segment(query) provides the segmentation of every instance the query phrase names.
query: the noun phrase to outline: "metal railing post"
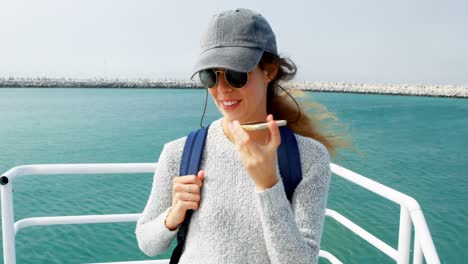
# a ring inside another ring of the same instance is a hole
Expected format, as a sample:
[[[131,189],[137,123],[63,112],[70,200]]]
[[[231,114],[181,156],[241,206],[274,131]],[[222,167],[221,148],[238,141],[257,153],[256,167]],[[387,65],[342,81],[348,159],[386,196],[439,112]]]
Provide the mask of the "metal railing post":
[[[414,245],[413,260],[413,264],[422,264],[423,262],[423,258],[422,249],[420,244],[418,232],[415,231]]]
[[[415,229],[415,233],[417,233],[419,238],[418,240],[425,259],[427,263],[434,264],[439,264],[440,260],[436,250],[426,222],[422,211],[419,209],[411,212],[411,217],[413,221]]]
[[[408,209],[403,205],[401,205],[400,216],[399,238],[398,245],[398,264],[409,264],[410,254],[411,233],[412,225],[411,218]]]
[[[2,180],[1,191],[1,200],[2,222],[3,251],[4,257],[4,264],[16,264],[15,242],[14,221],[13,199],[12,186],[12,182],[8,183],[8,181],[4,184]]]

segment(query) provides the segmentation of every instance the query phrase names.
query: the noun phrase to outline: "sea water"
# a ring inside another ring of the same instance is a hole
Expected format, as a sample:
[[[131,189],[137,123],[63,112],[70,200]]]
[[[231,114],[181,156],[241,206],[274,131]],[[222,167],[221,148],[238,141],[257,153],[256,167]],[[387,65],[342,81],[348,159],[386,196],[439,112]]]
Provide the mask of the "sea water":
[[[342,152],[333,162],[411,196],[420,203],[442,263],[462,263],[466,260],[468,208],[465,203],[468,198],[468,100],[463,99],[335,93],[307,93],[308,98],[324,105],[349,127],[348,132],[359,152]],[[0,88],[0,173],[15,166],[27,164],[156,162],[165,142],[176,139],[199,127],[205,96],[205,90],[161,89],[40,89]],[[13,185],[15,220],[31,217],[66,215],[140,213],[145,206],[152,184],[153,174],[114,175],[45,175],[16,178]],[[102,224],[31,227],[21,230],[16,237],[17,263],[73,263],[118,261],[151,259],[139,251],[134,233],[135,223]],[[395,248],[398,243],[399,206],[333,175],[330,189],[328,207],[339,212]],[[321,246],[346,263],[394,263],[391,259],[331,219],[327,218]],[[209,98],[207,113],[204,120],[205,125],[221,116]],[[169,250],[155,258],[169,258],[173,245]]]

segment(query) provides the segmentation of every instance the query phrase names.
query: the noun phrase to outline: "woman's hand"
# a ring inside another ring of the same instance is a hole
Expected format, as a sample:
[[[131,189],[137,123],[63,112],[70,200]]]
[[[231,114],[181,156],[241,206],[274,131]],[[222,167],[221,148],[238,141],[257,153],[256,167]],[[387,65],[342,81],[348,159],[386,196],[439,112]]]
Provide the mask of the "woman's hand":
[[[240,157],[247,171],[255,183],[257,190],[263,190],[267,188],[270,188],[278,182],[276,171],[277,149],[281,142],[280,132],[278,127],[274,121],[272,115],[268,115],[267,120],[268,121],[269,135],[266,139],[266,143],[263,145],[252,140],[247,132],[241,128],[239,122],[235,121],[228,125],[240,155]]]
[[[189,175],[181,177],[175,177],[173,181],[172,202],[172,207],[167,216],[165,223],[166,227],[171,231],[176,229],[178,225],[182,223],[185,219],[187,210],[198,210],[200,201],[201,200],[200,191],[203,184],[204,176],[204,171],[200,170],[197,175]]]

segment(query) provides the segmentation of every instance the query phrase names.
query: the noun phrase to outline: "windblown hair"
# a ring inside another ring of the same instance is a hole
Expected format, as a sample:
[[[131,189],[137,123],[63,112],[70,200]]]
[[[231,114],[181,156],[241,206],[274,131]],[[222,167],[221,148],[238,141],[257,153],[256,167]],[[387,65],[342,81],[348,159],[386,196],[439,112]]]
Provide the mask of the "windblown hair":
[[[267,89],[267,114],[273,114],[275,119],[282,119],[287,120],[287,125],[294,133],[317,140],[326,147],[331,156],[336,156],[338,148],[352,148],[350,141],[345,137],[348,135],[340,135],[336,134],[342,127],[335,115],[327,110],[326,107],[310,99],[298,101],[292,96],[305,98],[305,93],[297,89],[293,89],[285,90],[280,84],[292,80],[295,76],[297,71],[297,67],[291,59],[264,52],[259,64],[259,66],[263,71],[267,65],[271,64],[275,65],[278,69],[276,76],[269,82]]]

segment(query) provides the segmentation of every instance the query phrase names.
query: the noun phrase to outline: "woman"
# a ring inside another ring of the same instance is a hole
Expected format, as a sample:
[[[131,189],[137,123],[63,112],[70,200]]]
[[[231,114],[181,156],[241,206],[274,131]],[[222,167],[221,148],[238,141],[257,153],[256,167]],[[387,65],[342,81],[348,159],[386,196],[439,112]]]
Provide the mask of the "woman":
[[[310,119],[284,94],[277,91],[278,81],[290,79],[294,76],[296,69],[293,63],[278,56],[275,36],[268,23],[261,15],[245,8],[223,12],[213,17],[202,42],[202,51],[194,71],[206,87],[223,117],[210,125],[205,145],[201,168],[197,175],[178,177],[180,160],[186,137],[165,144],[160,157],[149,200],[137,224],[136,233],[139,246],[144,253],[152,256],[166,251],[177,234],[180,224],[184,221],[187,210],[194,210],[184,250],[179,263],[317,263],[330,178],[329,155],[326,146],[333,151],[333,144],[314,130]],[[287,199],[277,165],[276,151],[281,142],[278,126],[273,122],[274,118],[288,120],[288,125],[296,134],[302,167],[302,180],[296,188],[290,203]],[[245,131],[239,124],[253,121],[268,121],[268,130]]]

